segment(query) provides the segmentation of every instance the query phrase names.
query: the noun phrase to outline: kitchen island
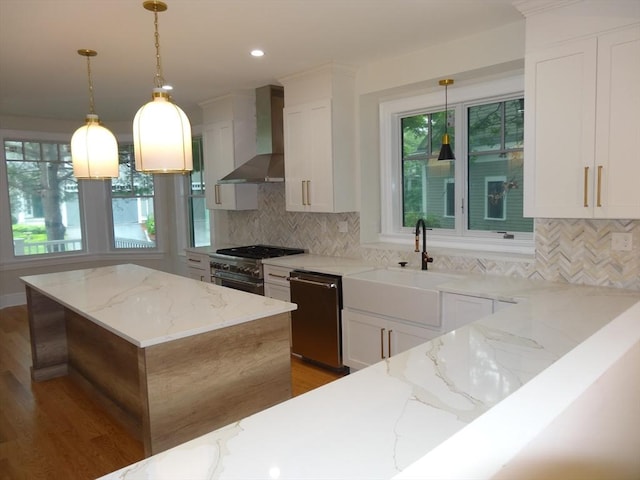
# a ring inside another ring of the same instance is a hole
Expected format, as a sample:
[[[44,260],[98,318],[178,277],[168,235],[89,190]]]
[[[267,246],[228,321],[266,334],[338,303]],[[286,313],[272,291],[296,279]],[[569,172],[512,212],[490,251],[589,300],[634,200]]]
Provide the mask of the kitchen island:
[[[446,285],[443,289],[471,295],[487,291],[502,299],[519,303],[310,392],[103,477],[108,480],[177,478],[202,479],[224,478],[337,479],[389,479],[406,471],[407,478],[424,478],[442,457],[429,458],[459,433],[464,441],[466,431],[482,424],[484,437],[446,457],[453,472],[481,472],[476,478],[492,478],[491,469],[474,467],[492,464],[494,474],[516,451],[492,451],[493,439],[521,422],[526,433],[512,442],[518,450],[546,427],[548,421],[591,386],[632,345],[640,343],[639,292],[551,283],[476,276]],[[556,370],[578,372],[565,390]],[[639,415],[640,406],[627,415]],[[634,429],[636,424],[629,420],[626,427]],[[503,412],[502,405],[511,407]]]
[[[32,380],[41,381],[68,374],[94,396],[143,442],[146,456],[152,455],[291,398],[289,342],[289,313],[296,305],[129,264],[99,268],[21,277],[26,286],[32,353]]]

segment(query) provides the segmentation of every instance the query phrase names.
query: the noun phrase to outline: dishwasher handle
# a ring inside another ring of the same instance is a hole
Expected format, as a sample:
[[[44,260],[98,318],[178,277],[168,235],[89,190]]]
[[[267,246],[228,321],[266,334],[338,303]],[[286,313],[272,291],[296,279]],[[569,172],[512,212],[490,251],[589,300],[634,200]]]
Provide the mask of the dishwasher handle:
[[[337,288],[337,284],[334,282],[325,282],[310,280],[299,277],[292,276],[288,278],[290,282],[296,282],[316,286],[322,287],[330,289],[334,289]]]

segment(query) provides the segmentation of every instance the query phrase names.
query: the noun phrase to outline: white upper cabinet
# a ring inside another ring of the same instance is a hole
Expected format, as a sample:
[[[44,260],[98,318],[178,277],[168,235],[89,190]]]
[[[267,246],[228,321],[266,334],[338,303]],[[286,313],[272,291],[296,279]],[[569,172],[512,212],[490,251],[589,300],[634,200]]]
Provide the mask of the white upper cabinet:
[[[222,184],[218,181],[240,165],[254,156],[256,151],[255,122],[255,97],[249,94],[245,95],[231,94],[202,104],[204,114],[205,124],[203,128],[203,143],[205,174],[205,191],[207,208],[223,210],[244,210],[257,209],[257,184]]]
[[[602,165],[600,185],[601,199],[599,206],[596,192],[596,207],[594,216],[606,218],[640,218],[640,189],[637,182],[640,177],[640,23],[634,27],[598,37],[598,60],[597,91],[598,107],[596,111],[596,170]]]
[[[562,17],[562,9],[549,11],[549,26],[548,45],[528,46],[525,63],[525,215],[548,218],[640,218],[640,193],[636,180],[640,175],[640,79],[640,23],[588,34],[581,30],[579,39],[567,40],[571,27],[562,29],[561,40],[554,43],[554,16]],[[544,37],[538,30],[545,28],[545,22],[537,18],[531,23],[527,17],[527,40]],[[566,8],[574,9],[587,8],[578,3]],[[604,15],[607,27],[612,27],[611,19]]]
[[[282,79],[285,95],[284,124],[285,148],[285,172],[286,210],[291,211],[320,212],[338,212],[357,211],[357,193],[355,147],[355,97],[353,72],[344,68],[331,65],[313,71],[295,75]]]

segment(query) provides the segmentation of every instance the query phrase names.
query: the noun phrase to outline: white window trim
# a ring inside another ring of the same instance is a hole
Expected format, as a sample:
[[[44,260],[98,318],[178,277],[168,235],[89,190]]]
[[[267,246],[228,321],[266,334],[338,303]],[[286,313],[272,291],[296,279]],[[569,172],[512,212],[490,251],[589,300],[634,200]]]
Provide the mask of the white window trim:
[[[430,93],[383,102],[379,106],[381,183],[380,187],[381,213],[381,231],[377,241],[384,243],[406,244],[412,237],[412,228],[401,227],[402,212],[401,197],[402,186],[401,163],[399,159],[401,133],[398,127],[400,117],[431,111],[444,110],[444,94],[439,88]],[[466,214],[456,215],[456,229],[429,232],[431,246],[453,249],[457,249],[528,254],[533,254],[535,250],[533,233],[514,232],[514,239],[505,240],[502,233],[474,231],[472,236],[467,232]],[[478,83],[463,85],[448,90],[449,110],[455,105],[455,141],[454,150],[458,158],[465,159],[466,145],[466,129],[463,121],[462,104],[489,101],[494,97],[522,94],[524,87],[524,76],[520,74],[509,77]],[[462,195],[466,195],[467,187],[467,179],[463,177],[463,169],[456,169],[455,182],[459,185],[464,185],[464,189],[456,189],[456,209],[459,213],[462,208]]]

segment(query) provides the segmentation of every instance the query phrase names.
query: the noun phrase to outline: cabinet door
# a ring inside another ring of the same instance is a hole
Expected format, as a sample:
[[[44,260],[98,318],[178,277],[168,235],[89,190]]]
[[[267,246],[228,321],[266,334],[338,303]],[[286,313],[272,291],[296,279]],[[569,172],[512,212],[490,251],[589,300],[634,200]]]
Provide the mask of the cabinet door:
[[[449,293],[442,293],[442,322],[444,333],[451,331],[493,313],[493,301],[492,299]]]
[[[234,127],[232,121],[221,121],[204,127],[203,134],[203,143],[206,185],[205,190],[206,204],[208,209],[229,210],[244,210],[257,208],[257,185],[249,185],[219,184],[218,180],[230,173],[235,167]]]
[[[353,369],[361,369],[371,365],[380,361],[388,356],[387,349],[388,345],[387,328],[387,321],[378,317],[344,309],[342,313],[343,337],[343,363]]]
[[[324,101],[310,105],[308,113],[308,127],[310,151],[308,167],[308,184],[307,207],[310,212],[332,212],[334,204],[333,179],[332,126],[331,101]]]
[[[333,176],[331,110],[331,102],[327,100],[297,106],[290,108],[285,108],[284,117],[286,172],[286,209],[290,211],[333,212]]]
[[[596,185],[596,196],[600,188],[601,201],[599,206],[596,198],[595,216],[601,218],[640,218],[640,190],[637,185],[640,174],[640,122],[637,117],[640,113],[640,24],[630,28],[600,36],[598,40],[597,112],[596,127],[596,170],[601,169],[600,185]]]
[[[309,148],[307,139],[305,137],[305,126],[306,116],[303,108],[299,107],[293,108],[284,108],[284,117],[285,155],[286,162],[285,179],[286,211],[305,211],[307,202],[306,197],[306,185],[307,177],[306,164]]]
[[[440,332],[432,331],[425,328],[414,327],[395,322],[389,321],[387,328],[387,346],[388,356],[392,356],[410,349],[440,335]]]
[[[593,38],[574,42],[542,51],[527,54],[525,61],[525,170],[524,174],[525,216],[553,218],[589,218],[593,216],[594,197],[593,186],[595,172],[594,163],[595,110],[596,86],[596,56],[597,40]]]
[[[225,121],[205,126],[203,133],[206,185],[205,192],[208,209],[235,209],[235,198],[234,185],[217,184],[218,180],[232,171],[234,167],[234,156],[233,125],[231,121]]]

